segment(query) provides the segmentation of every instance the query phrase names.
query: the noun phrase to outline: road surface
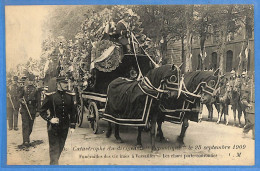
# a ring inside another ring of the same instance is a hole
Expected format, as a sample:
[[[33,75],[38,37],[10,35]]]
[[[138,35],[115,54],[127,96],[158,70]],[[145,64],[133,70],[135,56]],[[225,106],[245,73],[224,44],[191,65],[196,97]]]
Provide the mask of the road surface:
[[[251,132],[245,137],[242,136],[242,128],[232,126],[233,120],[233,116],[230,110],[230,125],[226,126],[224,123],[216,124],[217,114],[214,108],[214,122],[206,121],[207,115],[207,111],[204,106],[203,111],[203,121],[200,123],[190,122],[184,141],[186,146],[181,147],[176,141],[181,129],[181,125],[169,123],[164,123],[162,128],[167,141],[162,142],[156,141],[156,144],[159,149],[158,153],[151,153],[149,132],[144,132],[142,138],[143,146],[143,150],[135,148],[137,133],[137,128],[129,127],[120,127],[121,138],[126,142],[117,144],[113,135],[109,138],[105,138],[105,134],[107,123],[100,119],[100,128],[98,134],[93,134],[85,118],[81,128],[77,128],[73,134],[69,134],[63,151],[59,161],[60,165],[254,165],[254,147],[255,141],[251,139]],[[19,131],[7,131],[7,164],[14,165],[49,165],[49,151],[46,123],[41,117],[36,118],[35,123],[31,137],[31,141],[35,146],[31,147],[26,151],[18,148],[22,141],[21,117],[19,114]],[[244,123],[243,117],[241,122]]]

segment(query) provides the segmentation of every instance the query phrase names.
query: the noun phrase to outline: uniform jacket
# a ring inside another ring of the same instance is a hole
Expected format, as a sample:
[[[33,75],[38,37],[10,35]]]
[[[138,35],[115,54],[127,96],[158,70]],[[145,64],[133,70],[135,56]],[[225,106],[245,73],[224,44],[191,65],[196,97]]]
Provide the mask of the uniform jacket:
[[[55,91],[57,92],[47,93],[46,92],[46,96],[39,111],[42,118],[48,122],[53,118],[55,117],[59,118],[59,126],[63,127],[64,128],[69,128],[67,127],[75,128],[76,120],[76,108],[75,93],[68,92],[64,91]],[[46,114],[48,109],[50,111],[50,115]]]
[[[18,110],[20,106],[19,99],[19,95],[21,92],[21,87],[17,84],[11,84],[7,89],[7,99],[8,97],[7,105],[8,107],[12,107],[13,109],[12,104],[13,102],[13,104],[15,109]],[[11,97],[11,99],[9,98]],[[10,97],[9,96],[10,94]],[[12,103],[11,102],[12,100]]]
[[[246,112],[250,113],[254,113],[254,99],[254,92],[252,92],[251,91],[252,87],[247,83],[243,83],[241,87],[241,100],[242,106],[243,104],[245,108],[246,107]],[[249,104],[253,105],[251,108],[247,108],[249,105]],[[253,93],[252,95],[251,93],[252,93]]]
[[[36,88],[36,87],[32,85],[28,85],[28,86],[23,87],[19,96],[20,100],[21,101],[19,102],[24,101],[23,99],[25,99],[27,105],[29,109],[31,114],[35,114],[39,109],[40,105],[40,98],[41,98],[40,94],[40,90]],[[25,105],[21,103],[21,113],[27,112],[27,109]]]

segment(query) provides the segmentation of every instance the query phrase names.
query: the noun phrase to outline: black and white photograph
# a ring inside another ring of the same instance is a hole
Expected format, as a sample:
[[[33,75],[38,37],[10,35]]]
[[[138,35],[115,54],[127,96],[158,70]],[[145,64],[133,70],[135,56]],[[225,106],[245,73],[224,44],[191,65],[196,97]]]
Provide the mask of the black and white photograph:
[[[255,68],[254,45],[254,5],[247,4],[212,5],[208,4],[178,5],[170,5],[5,5],[6,91],[7,165],[173,165],[177,166],[208,165],[255,166]]]

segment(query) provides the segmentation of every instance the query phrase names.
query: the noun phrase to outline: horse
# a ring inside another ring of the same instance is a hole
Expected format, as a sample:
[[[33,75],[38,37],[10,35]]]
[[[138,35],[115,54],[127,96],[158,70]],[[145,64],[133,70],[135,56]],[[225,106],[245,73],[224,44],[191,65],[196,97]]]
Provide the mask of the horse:
[[[161,141],[165,139],[163,134],[162,127],[162,123],[164,120],[175,123],[170,119],[175,117],[176,114],[180,116],[179,119],[180,119],[179,123],[182,124],[181,132],[176,141],[184,146],[184,139],[186,131],[189,126],[189,120],[197,122],[199,121],[198,116],[200,109],[200,104],[204,103],[213,97],[216,86],[217,88],[219,78],[218,74],[219,70],[214,71],[216,72],[210,71],[198,71],[185,73],[183,78],[183,82],[180,83],[181,91],[179,98],[171,98],[166,100],[161,104],[165,110],[161,110],[161,119],[157,120],[158,128],[158,135]],[[169,118],[168,115],[172,115]]]
[[[128,113],[124,111],[128,110],[126,109],[133,110],[137,113],[143,112],[143,102],[145,98],[149,96],[153,99],[150,103],[149,113],[147,119],[150,120],[145,122],[150,124],[151,150],[153,152],[158,150],[155,146],[155,132],[156,122],[158,117],[159,111],[159,106],[161,99],[170,98],[176,98],[178,93],[177,93],[179,81],[179,75],[180,71],[177,66],[168,64],[150,70],[140,81],[124,82],[122,78],[118,78],[113,81],[109,84],[107,101],[105,109],[105,113],[115,114],[118,118],[122,118],[119,113]],[[105,118],[108,122],[108,129],[106,135],[107,139],[111,136],[112,132],[112,122],[116,123],[115,124],[115,137],[118,142],[123,142],[119,134],[119,124],[121,125],[125,124],[118,121],[112,120],[116,117],[111,118],[110,120]],[[141,137],[141,132],[145,125],[138,126],[137,147],[142,148]],[[129,100],[127,103],[123,104],[124,98]],[[127,91],[122,92],[123,89],[127,89]],[[113,99],[118,100],[117,104]],[[134,84],[139,85],[134,87]],[[116,90],[119,93],[115,93]],[[109,117],[106,114],[105,117]],[[119,86],[114,86],[118,84]],[[129,94],[130,96],[126,95]],[[129,120],[130,119],[128,115]]]
[[[231,79],[229,82],[230,90],[228,94],[228,96],[230,100],[231,107],[233,111],[234,122],[233,126],[236,126],[236,110],[238,113],[238,126],[241,127],[241,122],[242,110],[241,103],[240,99],[241,91],[242,82],[240,77],[239,76],[234,79]],[[246,122],[246,116],[245,118],[245,124]],[[245,117],[245,114],[244,115]]]
[[[216,97],[219,108],[217,124],[219,124],[221,120],[223,113],[224,115],[224,121],[226,121],[226,125],[228,125],[229,121],[228,114],[228,106],[230,103],[229,94],[231,90],[230,86],[229,86],[227,78],[226,79],[222,79],[219,84],[219,86],[216,93]]]
[[[216,97],[212,97],[212,98],[205,99],[204,103],[202,104],[205,104],[207,108],[208,112],[208,116],[207,121],[212,121],[213,119],[213,107],[214,105],[217,111],[219,116],[219,114],[220,110],[219,105],[217,101]]]

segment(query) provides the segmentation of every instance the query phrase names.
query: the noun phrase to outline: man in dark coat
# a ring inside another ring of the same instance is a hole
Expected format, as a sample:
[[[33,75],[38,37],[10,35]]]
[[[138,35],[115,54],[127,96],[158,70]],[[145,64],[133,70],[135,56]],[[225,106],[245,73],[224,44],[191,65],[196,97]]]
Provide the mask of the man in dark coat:
[[[32,74],[29,74],[28,77],[27,83],[21,90],[21,92],[19,96],[19,100],[21,104],[21,108],[20,112],[22,117],[22,127],[23,141],[23,145],[27,147],[29,146],[30,140],[30,136],[32,132],[34,121],[36,116],[39,116],[38,111],[39,106],[40,108],[40,93],[34,84],[35,78],[36,77]]]
[[[15,129],[13,130],[17,131],[18,129],[18,113],[20,104],[18,100],[18,96],[21,90],[19,85],[18,84],[18,77],[14,75],[13,80],[11,85],[7,87],[7,108],[8,120],[9,130]]]
[[[49,142],[50,165],[58,165],[58,161],[65,144],[69,128],[71,133],[74,132],[76,123],[76,107],[75,94],[67,91],[68,87],[67,82],[64,77],[58,77],[57,80],[57,90],[54,92],[46,93],[46,96],[43,102],[40,110],[40,114],[43,119],[47,121],[48,136]],[[46,114],[48,109],[50,111],[50,115]]]

